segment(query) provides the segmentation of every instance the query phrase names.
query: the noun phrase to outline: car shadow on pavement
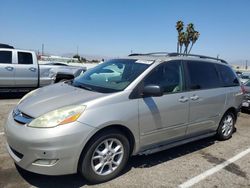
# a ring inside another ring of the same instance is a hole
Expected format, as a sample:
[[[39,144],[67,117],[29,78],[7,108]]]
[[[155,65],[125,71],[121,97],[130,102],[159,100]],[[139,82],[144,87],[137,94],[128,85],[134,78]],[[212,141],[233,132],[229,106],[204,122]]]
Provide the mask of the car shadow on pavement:
[[[216,142],[216,138],[215,137],[211,137],[209,138],[203,139],[176,147],[166,150],[149,155],[135,156],[131,157],[128,165],[127,170],[129,170],[133,167],[134,168],[149,168],[156,165],[172,160],[173,160],[191,153],[195,152],[212,145]]]
[[[246,114],[250,114],[250,110],[243,110],[242,108],[241,113]]]
[[[21,168],[16,165],[16,168],[21,176],[30,184],[33,186],[37,187],[56,188],[54,187],[66,188],[70,187],[74,188],[84,186],[86,183],[86,181],[78,174],[69,175],[53,176],[42,175],[34,173],[29,172]]]
[[[126,167],[121,176],[133,168],[149,168],[162,163],[172,160],[176,159],[179,157],[195,152],[214,144],[216,140],[213,138],[207,138],[205,139],[190,143],[170,149],[153,154],[149,155],[135,156],[131,157]],[[89,184],[78,174],[71,175],[55,176],[51,176],[41,175],[29,172],[20,168],[20,167],[16,166],[19,173],[28,183],[36,187],[58,187],[62,188],[67,187],[80,187]]]
[[[0,91],[0,100],[3,99],[19,99],[23,97],[27,92],[14,92],[16,93],[7,92],[1,93]]]

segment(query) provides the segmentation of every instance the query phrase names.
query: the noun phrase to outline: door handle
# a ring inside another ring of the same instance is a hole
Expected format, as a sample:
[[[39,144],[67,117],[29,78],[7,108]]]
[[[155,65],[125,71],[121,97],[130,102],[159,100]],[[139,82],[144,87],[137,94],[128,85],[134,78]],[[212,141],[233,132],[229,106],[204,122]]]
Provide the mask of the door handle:
[[[36,70],[36,68],[32,67],[30,67],[29,70],[33,72],[37,71]]]
[[[180,98],[179,97],[179,102],[182,102],[183,103],[188,101],[188,98],[183,96]]]
[[[15,68],[14,67],[8,66],[4,68],[7,69],[5,70],[11,71]]]
[[[190,97],[191,100],[198,100],[199,98],[200,97],[196,95],[192,95],[194,96]]]

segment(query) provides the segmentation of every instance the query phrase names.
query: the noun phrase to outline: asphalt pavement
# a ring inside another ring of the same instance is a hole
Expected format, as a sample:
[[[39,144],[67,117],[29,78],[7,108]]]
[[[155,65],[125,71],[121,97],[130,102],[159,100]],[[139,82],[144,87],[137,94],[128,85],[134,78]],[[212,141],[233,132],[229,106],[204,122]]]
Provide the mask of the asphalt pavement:
[[[3,127],[5,123],[8,114],[17,103],[21,96],[3,97],[0,100],[0,187],[61,187],[103,187],[107,188],[112,187],[180,187],[202,187],[207,188],[212,187],[216,188],[221,187],[231,187],[235,188],[250,187],[250,114],[245,113],[241,113],[236,125],[237,131],[230,140],[220,142],[213,138],[208,138],[171,149],[146,156],[135,156],[130,159],[126,168],[118,178],[102,184],[94,185],[89,185],[79,174],[60,176],[47,176],[31,173],[16,167],[7,152],[5,146],[5,139]]]

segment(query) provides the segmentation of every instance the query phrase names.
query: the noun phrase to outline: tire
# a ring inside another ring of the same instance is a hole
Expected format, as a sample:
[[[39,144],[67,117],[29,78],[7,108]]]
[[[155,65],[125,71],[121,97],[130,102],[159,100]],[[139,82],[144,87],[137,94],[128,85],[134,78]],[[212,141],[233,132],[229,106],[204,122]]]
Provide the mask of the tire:
[[[128,139],[120,131],[114,130],[108,130],[94,136],[89,143],[85,149],[84,149],[79,162],[80,166],[79,165],[79,170],[81,174],[88,182],[93,183],[100,183],[105,182],[114,178],[119,175],[125,166],[128,160],[130,152],[130,147]],[[112,149],[109,149],[110,145]],[[111,144],[112,140],[114,142]]]
[[[231,112],[226,112],[220,122],[219,126],[217,130],[217,136],[218,140],[224,141],[222,140],[227,140],[232,137],[233,132],[235,132],[235,124],[236,120],[235,115]]]

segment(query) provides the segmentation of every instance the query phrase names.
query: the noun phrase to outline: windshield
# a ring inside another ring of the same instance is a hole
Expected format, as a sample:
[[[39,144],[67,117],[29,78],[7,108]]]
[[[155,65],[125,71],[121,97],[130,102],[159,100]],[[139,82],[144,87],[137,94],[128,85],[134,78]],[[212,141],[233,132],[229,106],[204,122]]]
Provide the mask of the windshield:
[[[249,75],[242,75],[241,78],[244,79],[249,79],[250,77]]]
[[[77,87],[81,87],[85,89],[92,90],[100,92],[105,93],[115,92],[124,90],[128,85],[132,82],[143,72],[148,68],[153,61],[143,61],[128,59],[113,59],[115,60],[110,60],[104,63],[102,63],[91,69],[87,71],[79,77],[75,78],[72,84]]]
[[[245,85],[249,87],[250,87],[250,80],[246,82]]]

